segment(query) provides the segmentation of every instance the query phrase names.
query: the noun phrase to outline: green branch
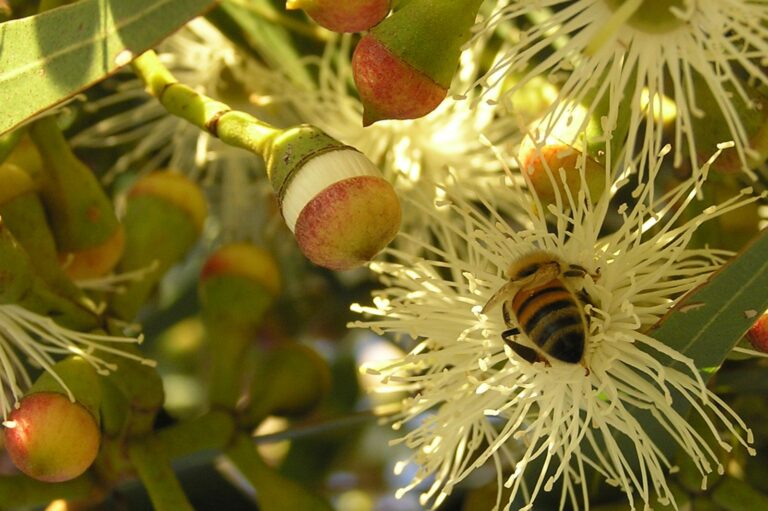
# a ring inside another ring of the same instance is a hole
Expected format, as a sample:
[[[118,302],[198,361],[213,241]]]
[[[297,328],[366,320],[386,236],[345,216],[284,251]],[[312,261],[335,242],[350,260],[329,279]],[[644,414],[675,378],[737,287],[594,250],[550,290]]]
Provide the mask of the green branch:
[[[242,474],[257,491],[257,499],[260,508],[264,511],[300,510],[307,511],[330,511],[331,507],[321,498],[311,493],[305,488],[296,482],[288,479],[267,465],[261,458],[251,438],[245,434],[241,433],[235,437],[233,444],[226,450],[226,454]]]
[[[235,434],[235,420],[232,414],[221,410],[213,410],[201,416],[156,431],[156,440],[162,444],[163,449],[167,456],[172,459],[182,457],[197,452],[207,450],[222,450],[231,442]]]
[[[262,156],[270,141],[282,131],[243,112],[233,110],[227,105],[212,99],[177,81],[170,71],[162,64],[154,51],[148,51],[134,60],[133,67],[138,76],[143,80],[149,93],[156,97],[169,113],[184,119],[230,145],[243,148]]]
[[[154,437],[147,437],[132,442],[129,448],[128,455],[148,493],[155,511],[193,511],[193,507],[184,493],[162,444]]]

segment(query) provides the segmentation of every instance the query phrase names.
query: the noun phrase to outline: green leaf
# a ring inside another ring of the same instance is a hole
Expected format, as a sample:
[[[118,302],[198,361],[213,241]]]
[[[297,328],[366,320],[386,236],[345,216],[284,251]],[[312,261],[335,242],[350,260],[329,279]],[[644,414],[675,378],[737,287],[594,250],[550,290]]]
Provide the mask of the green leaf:
[[[703,380],[707,381],[716,371],[729,353],[744,335],[756,319],[752,312],[758,313],[768,308],[768,230],[763,230],[745,249],[717,272],[705,283],[690,292],[653,327],[648,334],[691,359],[700,372]],[[643,426],[648,434],[669,459],[673,459],[678,445],[649,411],[632,406],[626,407]],[[690,403],[672,390],[675,408],[683,417],[690,413]],[[689,373],[690,369],[680,362],[671,360],[666,356],[654,353],[662,364]],[[627,440],[625,447],[631,449]]]
[[[650,335],[693,360],[705,380],[720,366],[727,355],[745,334],[760,314],[768,308],[768,230],[764,229],[751,244],[701,286],[688,294],[651,329]],[[681,363],[672,363],[672,367],[685,370]]]
[[[33,16],[0,23],[0,134],[13,128],[32,116],[61,102],[116,71],[135,57],[153,46],[189,20],[214,4],[216,0],[81,0],[70,5]]]

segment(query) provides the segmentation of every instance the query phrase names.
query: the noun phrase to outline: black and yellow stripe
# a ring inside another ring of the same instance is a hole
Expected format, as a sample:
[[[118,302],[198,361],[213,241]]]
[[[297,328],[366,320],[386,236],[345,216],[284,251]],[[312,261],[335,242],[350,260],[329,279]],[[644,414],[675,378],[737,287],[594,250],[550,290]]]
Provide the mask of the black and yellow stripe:
[[[577,363],[581,360],[584,349],[586,334],[585,320],[574,294],[557,278],[545,284],[535,288],[518,292],[512,301],[511,306],[518,324],[531,341],[545,353],[565,362]]]

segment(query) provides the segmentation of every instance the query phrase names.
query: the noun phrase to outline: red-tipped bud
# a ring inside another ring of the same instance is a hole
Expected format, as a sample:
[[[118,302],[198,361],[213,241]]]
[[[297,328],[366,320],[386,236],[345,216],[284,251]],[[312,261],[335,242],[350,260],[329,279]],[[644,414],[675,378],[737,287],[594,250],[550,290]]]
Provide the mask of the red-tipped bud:
[[[6,447],[12,461],[20,471],[35,479],[48,482],[60,482],[76,478],[88,469],[98,454],[100,442],[100,431],[94,416],[84,407],[77,403],[72,403],[66,395],[55,392],[37,392],[23,398],[18,409],[14,410],[3,424]]]
[[[425,116],[438,107],[447,94],[447,87],[442,86],[395,55],[372,35],[365,35],[356,47],[352,60],[354,79],[364,106],[363,125],[367,126],[377,121],[385,119],[413,119]]]
[[[369,29],[377,24],[386,16],[390,9],[390,0],[287,0],[286,9],[302,9],[315,21],[320,25],[334,32],[361,32]]]
[[[411,119],[424,116],[436,108],[446,96],[457,67],[462,46],[469,40],[474,22],[482,0],[416,0],[405,3],[390,16],[375,27],[359,43],[353,56],[352,64],[354,77],[364,108],[363,122],[365,126],[382,119]]]
[[[60,254],[61,263],[67,275],[74,280],[90,279],[104,276],[113,270],[122,256],[125,243],[125,233],[122,225],[118,225],[113,234],[106,240],[94,246],[80,251]]]
[[[552,204],[556,202],[558,195],[566,206],[569,200],[566,191],[575,200],[585,181],[593,202],[599,197],[603,190],[605,182],[605,172],[603,166],[596,161],[579,150],[566,144],[559,143],[536,147],[531,144],[523,144],[519,157],[522,172],[530,187],[534,189],[539,199],[545,204]]]
[[[278,197],[286,223],[293,232],[303,253],[315,264],[334,270],[346,270],[363,264],[374,257],[398,232],[401,216],[399,201],[390,183],[383,178],[376,166],[361,153],[344,145],[311,126],[299,126],[288,130],[274,139],[266,157],[268,174]]]
[[[217,325],[227,324],[229,328],[236,328],[246,332],[254,330],[260,326],[263,315],[280,291],[281,286],[279,268],[270,253],[256,246],[245,243],[236,243],[222,246],[211,255],[203,267],[200,278],[199,293],[204,315],[210,326],[215,329]]]
[[[163,274],[183,257],[196,241],[202,229],[207,212],[207,204],[201,188],[187,177],[170,171],[159,171],[138,179],[128,194],[123,224],[125,231],[125,248],[118,266],[120,272],[147,270],[143,278],[127,285],[125,292],[112,296],[111,309],[117,316],[132,320],[150,295]]]
[[[758,351],[765,353],[768,353],[768,313],[764,313],[760,317],[753,325],[750,329],[747,334],[748,339],[753,347]]]
[[[320,173],[308,168],[301,175],[297,176],[286,194],[283,211],[289,226],[294,230],[298,245],[306,256],[316,264],[333,270],[345,270],[362,265],[371,259],[394,238],[399,228],[401,217],[399,201],[390,183],[378,175],[378,171],[362,154],[352,150],[340,150],[323,154],[305,166],[320,165],[339,172],[343,167],[342,161],[354,159],[362,161],[361,174],[336,179],[335,172]]]

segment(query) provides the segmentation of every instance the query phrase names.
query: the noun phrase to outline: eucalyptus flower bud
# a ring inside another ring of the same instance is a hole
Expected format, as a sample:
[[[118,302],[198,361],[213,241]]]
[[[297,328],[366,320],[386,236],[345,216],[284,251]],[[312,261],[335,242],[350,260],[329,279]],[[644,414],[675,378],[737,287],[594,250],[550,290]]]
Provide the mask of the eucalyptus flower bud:
[[[30,133],[43,158],[43,167],[41,179],[41,193],[48,215],[59,252],[66,254],[91,249],[105,243],[114,236],[119,226],[112,202],[91,170],[75,156],[53,119],[43,118],[33,124]],[[107,253],[109,260],[101,263],[110,269],[116,264],[121,252],[116,250]]]
[[[411,0],[362,37],[355,50],[352,61],[354,78],[364,107],[363,125],[367,126],[379,120],[388,119],[414,119],[426,115],[436,108],[446,96],[457,67],[462,46],[469,40],[474,22],[482,0]]]
[[[207,213],[207,203],[199,186],[181,174],[167,171],[153,173],[139,179],[128,193],[125,216],[123,223],[125,230],[125,249],[117,271],[125,272],[148,269],[143,278],[126,285],[125,292],[114,295],[110,304],[112,311],[125,319],[133,319],[141,306],[147,299],[164,273],[181,259],[198,239]]]
[[[261,370],[255,375],[251,388],[248,416],[252,421],[258,421],[269,415],[290,416],[298,416],[308,413],[323,399],[329,390],[331,378],[327,363],[312,349],[304,345],[293,343],[289,343],[277,347],[270,351],[261,365]]]
[[[318,24],[334,32],[361,32],[369,29],[378,23],[386,16],[390,9],[390,0],[287,0],[286,9],[302,9]]]
[[[378,169],[360,152],[339,142],[312,126],[300,126],[287,130],[275,138],[265,157],[269,177],[278,197],[282,213],[289,228],[295,235],[300,249],[314,263],[333,270],[345,270],[364,264],[376,255],[397,233],[401,218],[400,204],[391,184],[382,177]]]
[[[25,474],[35,479],[48,482],[59,482],[72,479],[82,474],[93,462],[98,454],[101,436],[97,412],[101,401],[101,387],[99,378],[92,366],[79,357],[70,357],[54,365],[51,370],[43,373],[17,407],[3,424],[6,448],[13,463]]]
[[[539,199],[545,204],[555,204],[559,195],[564,204],[568,204],[567,194],[576,199],[578,193],[581,189],[582,183],[586,183],[592,202],[596,201],[601,195],[605,185],[605,171],[602,165],[584,152],[564,143],[550,144],[539,147],[524,143],[521,147],[519,158],[521,171],[530,187],[534,189]]]
[[[39,186],[26,171],[12,163],[0,164],[0,182],[3,186],[0,190],[0,216],[20,246],[24,248],[35,271],[54,291],[81,303],[85,298],[82,291],[75,285],[58,264],[58,256],[56,244],[49,226],[43,206],[37,194]]]
[[[747,338],[755,350],[765,353],[768,353],[768,313],[763,313],[757,321],[752,325],[747,334]]]
[[[48,482],[60,482],[69,480],[79,476],[93,463],[98,452],[100,441],[100,433],[94,416],[82,405],[71,402],[66,395],[54,392],[41,392],[29,395],[23,398],[18,409],[12,411],[4,425],[4,432],[6,449],[15,466],[25,474],[35,479]]]
[[[233,243],[221,247],[209,257],[202,269],[200,277],[199,293],[204,315],[208,323],[225,324],[246,332],[251,332],[260,325],[262,317],[280,291],[281,284],[279,270],[276,263],[270,254],[261,248],[245,243]]]

